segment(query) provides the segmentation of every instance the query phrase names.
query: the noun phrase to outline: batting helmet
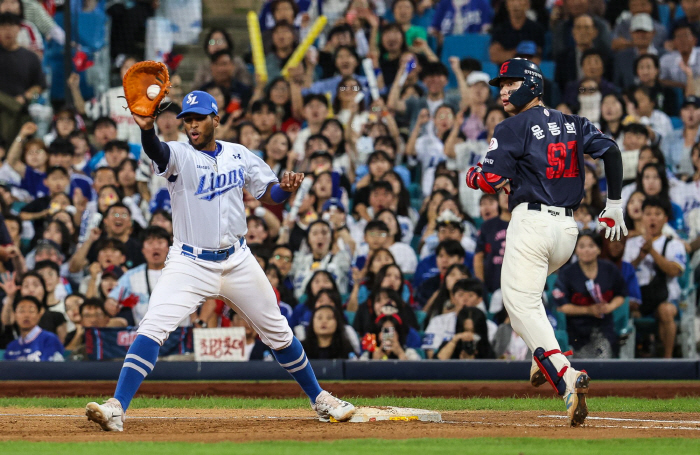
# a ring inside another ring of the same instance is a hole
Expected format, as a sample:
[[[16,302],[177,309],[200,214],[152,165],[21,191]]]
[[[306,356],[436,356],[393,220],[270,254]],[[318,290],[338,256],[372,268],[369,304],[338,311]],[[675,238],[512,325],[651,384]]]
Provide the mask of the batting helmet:
[[[510,95],[509,102],[517,107],[521,107],[526,105],[535,98],[542,96],[544,83],[542,73],[538,65],[526,59],[518,58],[512,58],[503,63],[500,68],[498,76],[490,80],[489,85],[499,87],[500,80],[506,78],[514,78],[523,80],[523,85]]]

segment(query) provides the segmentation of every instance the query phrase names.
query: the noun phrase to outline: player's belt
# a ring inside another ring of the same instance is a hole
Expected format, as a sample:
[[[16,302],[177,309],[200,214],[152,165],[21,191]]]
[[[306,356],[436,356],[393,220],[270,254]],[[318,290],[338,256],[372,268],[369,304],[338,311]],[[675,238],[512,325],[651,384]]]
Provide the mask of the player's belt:
[[[569,208],[565,208],[549,206],[538,203],[528,203],[528,210],[547,212],[553,215],[560,215],[562,214],[569,217],[573,217],[573,209]]]
[[[239,248],[243,246],[246,239],[242,238],[229,248],[218,250],[207,250],[196,248],[182,243],[182,250],[195,256],[200,259],[210,261],[219,262],[227,259]]]

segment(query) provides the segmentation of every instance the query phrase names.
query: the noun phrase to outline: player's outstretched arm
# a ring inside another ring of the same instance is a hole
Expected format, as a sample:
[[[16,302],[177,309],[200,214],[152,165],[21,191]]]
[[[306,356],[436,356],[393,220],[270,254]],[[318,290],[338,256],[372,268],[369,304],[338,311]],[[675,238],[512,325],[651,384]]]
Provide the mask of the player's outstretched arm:
[[[602,155],[608,186],[608,195],[606,207],[600,214],[598,218],[600,227],[605,228],[605,238],[614,241],[620,239],[622,235],[627,235],[628,231],[625,225],[624,220],[621,194],[623,175],[623,169],[621,153],[617,146],[613,145]]]
[[[143,116],[132,113],[134,120],[141,129],[141,138],[144,151],[149,158],[157,164],[160,172],[164,172],[170,159],[170,149],[167,144],[161,142],[156,135],[154,127],[155,118]]]
[[[304,173],[285,172],[280,182],[272,185],[269,185],[264,195],[259,200],[264,203],[271,204],[282,204],[290,197],[292,193],[298,189],[304,179]]]

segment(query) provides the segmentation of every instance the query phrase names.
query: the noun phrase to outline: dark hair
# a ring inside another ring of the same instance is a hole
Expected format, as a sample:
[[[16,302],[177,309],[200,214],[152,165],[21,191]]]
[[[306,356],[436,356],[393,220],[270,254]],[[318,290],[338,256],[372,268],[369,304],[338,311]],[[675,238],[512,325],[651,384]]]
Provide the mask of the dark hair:
[[[671,39],[675,39],[676,32],[682,29],[689,29],[693,33],[693,29],[690,23],[686,20],[687,21],[681,20],[677,20],[674,24],[672,28],[671,33],[670,35]]]
[[[645,59],[651,59],[654,64],[654,65],[657,70],[660,69],[660,61],[658,56],[653,54],[645,53],[646,54],[639,55],[634,61],[634,73],[636,76],[638,69],[638,67],[641,61]],[[657,78],[658,80],[658,76],[657,74]]]
[[[233,59],[232,54],[232,50],[228,49],[224,49],[217,51],[212,54],[208,55],[211,63],[216,63],[220,58],[224,56],[228,56],[232,61]]]
[[[354,34],[352,28],[348,24],[342,23],[344,24],[337,25],[330,29],[329,33],[328,31],[327,41],[330,41],[335,35],[345,33],[349,33],[354,40]]]
[[[405,53],[408,49],[406,41],[405,33],[402,28],[398,23],[387,23],[381,28],[379,40],[380,55],[385,55],[386,51],[383,45],[382,38],[384,34],[392,30],[400,33],[401,35],[402,41],[400,50],[401,54]]]
[[[40,283],[42,288],[44,292],[44,296],[40,301],[41,307],[47,307],[47,295],[48,293],[46,289],[46,285],[44,280],[42,276],[35,271],[28,271],[19,279],[20,287],[26,278],[31,277],[37,278]],[[15,300],[23,298],[20,291],[15,295]]]
[[[154,216],[159,215],[163,216],[164,217],[172,223],[172,214],[166,210],[164,209],[158,209],[152,213],[151,220],[152,220]]]
[[[261,133],[260,132],[258,128],[251,122],[247,121],[243,121],[235,126],[234,129],[237,138],[240,139],[242,129],[246,127],[250,127],[254,129],[259,135]]]
[[[311,293],[312,292],[311,288],[311,284],[316,276],[319,274],[325,274],[330,281],[332,285],[332,289],[339,294],[339,290],[335,278],[331,273],[325,270],[316,270],[312,275],[307,284],[305,288],[304,293],[307,297],[307,302],[313,297]]]
[[[379,220],[379,216],[385,213],[389,213],[394,219],[397,229],[396,233],[394,235],[394,242],[400,242],[402,238],[401,226],[397,217],[397,215],[392,209],[386,208],[381,210],[374,216],[374,220]],[[390,233],[390,228],[386,231]],[[386,227],[388,227],[385,222]]]
[[[382,289],[389,289],[387,288],[382,288],[381,283],[386,276],[390,268],[395,267],[397,268],[401,276],[403,277],[400,267],[395,263],[384,265],[374,277],[371,289],[371,300],[374,300],[380,291]],[[403,282],[399,291],[393,290],[398,293],[403,291]],[[375,255],[380,251],[384,249],[376,251]]]
[[[464,322],[467,320],[472,320],[475,334],[479,335],[480,339],[476,344],[476,348],[475,357],[481,359],[490,359],[495,358],[493,350],[489,342],[488,333],[488,329],[485,315],[480,309],[473,307],[464,307],[457,315],[457,320],[455,330],[455,334],[464,332]],[[460,340],[455,348],[453,356],[459,357],[459,353],[464,350],[466,343]]]
[[[367,164],[368,166],[374,161],[377,159],[382,159],[389,162],[393,167],[395,159],[389,156],[385,151],[381,150],[374,150],[369,156],[367,160]]]
[[[415,90],[418,97],[423,97],[425,92],[423,88],[418,84],[406,84],[406,86],[405,84],[401,90],[400,95],[402,97],[403,97],[406,91],[412,88],[413,89]]]
[[[394,326],[396,335],[399,343],[404,348],[409,329],[407,322],[403,319],[399,313],[395,314],[379,316],[374,323],[374,326],[372,332],[376,337],[378,345],[377,348],[381,350],[381,346],[379,343],[379,337],[382,331],[382,327],[386,322],[390,322]],[[387,356],[390,358],[396,358],[395,354],[392,353]]]
[[[594,230],[587,229],[580,232],[577,239],[576,244],[577,247],[579,241],[584,237],[588,237],[597,245],[599,249],[602,249],[602,239],[600,235]]]
[[[85,298],[83,295],[84,301],[80,306],[78,311],[82,317],[84,309],[89,308],[93,308],[97,309],[102,310],[105,315],[107,315],[104,305],[104,303],[101,299],[97,298]]]
[[[99,167],[92,171],[93,181],[98,172],[105,170],[108,170],[114,177],[116,182],[118,180],[118,176],[116,171],[114,168],[107,166],[101,166],[103,167]]]
[[[367,223],[364,230],[365,235],[368,231],[375,230],[386,232],[390,232],[388,227],[383,221],[374,219],[367,222]]]
[[[609,134],[614,140],[620,132],[624,128],[622,124],[622,119],[624,119],[626,115],[626,104],[623,98],[620,94],[613,93],[609,93],[602,96],[601,101],[601,106],[606,97],[612,96],[620,103],[621,107],[621,111],[620,123],[617,131],[612,131],[606,120],[601,115],[600,119],[601,131],[605,134]]]
[[[328,150],[330,150],[332,146],[328,138],[319,133],[315,134],[313,134],[309,136],[305,142],[305,147],[310,142],[314,140],[321,140],[327,146]]]
[[[442,250],[449,256],[459,256],[464,258],[466,252],[458,240],[445,240],[439,243],[435,251],[436,257]]]
[[[325,95],[318,93],[312,93],[305,95],[303,98],[303,105],[304,107],[314,101],[318,101],[325,105],[328,108],[329,105],[328,100]]]
[[[262,147],[263,160],[266,161],[268,157],[267,151],[267,147],[273,137],[280,135],[284,136],[287,146],[287,150],[288,152],[292,150],[293,146],[292,142],[285,132],[281,131],[275,131],[267,139]],[[279,162],[280,167],[282,173],[287,166],[287,155],[285,155]]]
[[[349,45],[339,45],[335,50],[333,54],[333,61],[335,65],[335,60],[337,59],[338,55],[341,50],[345,50],[352,54],[356,60],[359,68],[361,60],[355,48]]]
[[[312,308],[312,315],[306,330],[306,338],[302,344],[309,359],[316,359],[320,358],[320,350],[318,342],[318,338],[313,328],[313,321],[317,312],[329,309],[333,314],[337,325],[329,347],[329,357],[333,359],[347,359],[354,351],[346,335],[345,322],[342,312],[333,306],[328,305],[324,305],[318,308]]]
[[[483,286],[480,280],[476,278],[468,278],[457,281],[454,285],[451,291],[452,296],[459,291],[470,292],[476,293],[479,298],[483,297],[484,291]]]
[[[274,13],[278,6],[283,3],[287,3],[291,5],[295,16],[299,13],[299,8],[297,4],[292,0],[273,0],[270,5],[270,12],[274,17]]]
[[[370,183],[369,188],[369,192],[370,194],[376,190],[381,189],[383,189],[387,191],[393,195],[393,188],[390,182],[385,181],[381,180],[380,180]]]
[[[410,216],[409,208],[411,207],[411,201],[410,194],[408,190],[405,185],[403,178],[394,170],[390,169],[381,176],[381,180],[384,181],[388,175],[392,175],[399,182],[400,186],[399,194],[397,195],[398,199],[396,214],[397,215],[408,217]],[[393,185],[392,190],[393,192]]]
[[[432,317],[434,317],[443,313],[444,307],[447,302],[450,298],[450,291],[447,287],[447,280],[443,279],[440,285],[437,296],[436,296],[430,309],[427,313],[424,323],[426,327]],[[457,269],[471,279],[472,274],[468,267],[462,263],[458,263],[450,266],[446,269],[445,277],[449,275],[453,270]]]
[[[130,149],[129,145],[126,141],[120,140],[113,140],[108,142],[105,144],[104,149],[105,153],[115,148],[124,151],[128,153]]]
[[[22,17],[16,14],[8,12],[0,13],[0,25],[21,25]]]
[[[14,311],[15,313],[20,302],[25,301],[27,301],[33,303],[37,308],[38,312],[42,312],[42,305],[40,301],[39,303],[39,300],[32,296],[19,296],[21,297],[15,299],[12,304],[13,313]],[[2,25],[2,22],[0,22],[0,25]]]
[[[142,242],[143,243],[150,239],[163,239],[167,241],[169,246],[171,245],[171,237],[165,229],[159,226],[149,226],[143,230],[141,234]]]
[[[635,87],[630,91],[632,96],[629,97],[631,102],[633,103],[635,107],[638,107],[638,103],[633,95],[638,92],[643,93],[651,102],[655,109],[656,107],[656,100],[650,87],[640,85]]]
[[[58,274],[60,275],[60,268],[58,264],[50,260],[43,260],[36,263],[34,268],[33,270],[38,272],[40,270],[45,268],[49,268],[53,270]]]
[[[374,147],[376,148],[378,144],[390,146],[389,147],[394,151],[394,155],[395,157],[398,150],[398,146],[396,140],[391,136],[386,135],[382,135],[377,137],[374,142]]]
[[[103,116],[96,119],[93,123],[93,133],[98,127],[106,125],[110,125],[116,129],[117,127],[116,122],[111,118],[107,116]]]
[[[342,301],[340,293],[335,289],[322,289],[314,296],[309,297],[306,304],[308,308],[313,310],[315,307],[317,302],[322,294],[326,294],[331,300],[333,304],[336,309],[343,314],[342,318],[345,320],[343,309]]]
[[[349,81],[356,81],[362,90],[362,85],[356,76],[344,76],[338,84],[335,91],[335,97],[332,106],[333,109],[336,114],[341,111],[341,106],[339,94],[340,92],[340,87],[344,85]],[[368,100],[367,101],[366,96],[359,104],[359,111],[364,111],[366,108]],[[342,46],[339,48],[349,48],[346,46]],[[355,51],[351,50],[353,52]]]
[[[443,63],[439,62],[428,62],[422,66],[422,70],[420,74],[420,79],[422,80],[430,76],[434,76],[435,75],[440,76],[449,77],[449,73],[447,67]]]
[[[276,105],[271,101],[267,99],[259,99],[252,103],[250,109],[250,113],[253,114],[260,113],[263,109],[267,107],[268,113],[276,113]]]
[[[423,230],[428,223],[427,213],[429,208],[430,204],[436,196],[441,196],[444,198],[448,198],[453,196],[447,191],[442,189],[441,190],[433,191],[430,195],[426,203],[422,206],[419,214],[419,218],[418,222],[415,227],[414,231],[414,235],[420,236],[423,234]]]
[[[636,189],[642,192],[647,196],[650,196],[645,193],[643,186],[643,176],[646,170],[652,168],[656,170],[657,174],[661,181],[661,192],[656,196],[670,201],[669,194],[669,183],[668,178],[666,174],[665,168],[655,163],[647,163],[642,169],[637,178],[637,185]]]
[[[641,190],[635,190],[630,196],[625,204],[623,220],[624,220],[626,226],[631,230],[636,230],[636,223],[630,216],[628,208],[633,195],[637,193],[641,194],[646,200],[646,196]]]
[[[671,203],[668,199],[664,199],[659,197],[647,197],[642,204],[642,208],[643,212],[647,207],[656,207],[662,209],[665,213],[669,220],[672,216],[672,207]]]
[[[212,37],[216,33],[221,33],[223,36],[227,44],[227,48],[230,53],[233,53],[234,49],[234,42],[226,30],[222,28],[212,28],[205,37],[203,45],[204,50],[205,54],[208,54],[208,43]]]
[[[58,137],[50,144],[47,151],[49,155],[68,155],[72,156],[75,152],[75,148],[69,139]]]
[[[126,245],[121,241],[115,238],[105,238],[98,240],[95,249],[98,252],[105,249],[115,249],[121,252],[125,257],[127,254]]]
[[[415,14],[416,6],[415,1],[413,0],[395,0],[392,5],[391,8],[392,13],[394,13],[395,8],[398,3],[402,1],[404,1],[410,3],[412,6]]]
[[[649,136],[649,132],[645,126],[641,124],[637,123],[630,123],[624,127],[624,131],[625,133],[629,132],[635,134],[639,134],[643,135],[648,138]],[[633,104],[637,102],[632,99]]]
[[[580,65],[582,66],[584,62],[588,57],[593,56],[598,56],[601,60],[604,64],[605,63],[605,59],[602,53],[596,49],[594,47],[583,52],[580,59]]]
[[[319,130],[319,134],[323,135],[323,131],[328,125],[333,124],[340,128],[341,132],[341,139],[337,146],[334,154],[332,155],[335,157],[339,157],[343,155],[346,151],[345,134],[345,128],[341,122],[337,118],[333,117],[324,120]],[[331,143],[331,149],[333,146]]]
[[[460,68],[463,72],[470,71],[468,72],[478,71],[482,71],[483,67],[480,61],[474,58],[468,57],[460,59]]]
[[[53,166],[49,168],[48,168],[46,172],[46,178],[47,178],[52,174],[57,172],[61,173],[66,177],[70,177],[69,173],[64,167],[58,166]]]

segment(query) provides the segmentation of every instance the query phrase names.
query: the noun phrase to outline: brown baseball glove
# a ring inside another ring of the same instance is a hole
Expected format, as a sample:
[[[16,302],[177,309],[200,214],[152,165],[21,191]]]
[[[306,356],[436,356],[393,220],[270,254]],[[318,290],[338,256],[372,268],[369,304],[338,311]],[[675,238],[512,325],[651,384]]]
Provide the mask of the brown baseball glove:
[[[154,116],[163,98],[169,93],[170,83],[169,74],[166,65],[162,63],[153,61],[145,61],[134,64],[125,74],[123,80],[123,86],[128,107],[132,113],[143,116],[152,117]],[[160,87],[159,94],[150,100],[147,94],[147,89],[153,85]]]

